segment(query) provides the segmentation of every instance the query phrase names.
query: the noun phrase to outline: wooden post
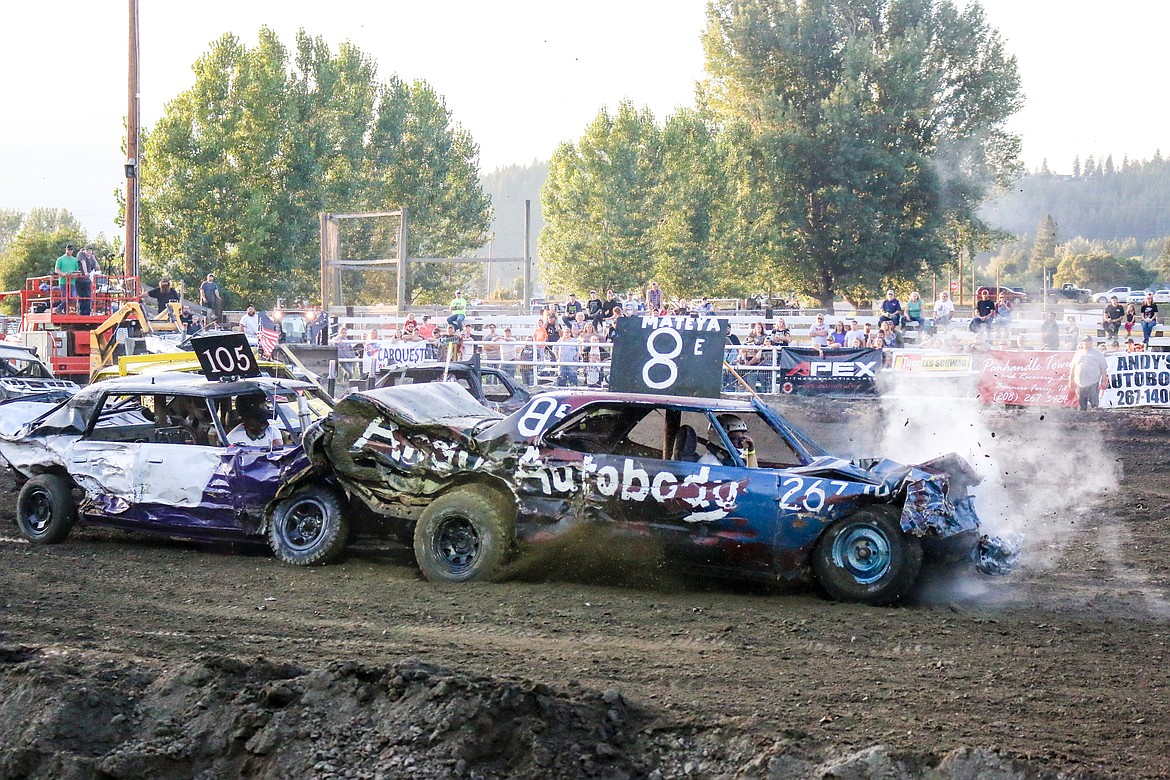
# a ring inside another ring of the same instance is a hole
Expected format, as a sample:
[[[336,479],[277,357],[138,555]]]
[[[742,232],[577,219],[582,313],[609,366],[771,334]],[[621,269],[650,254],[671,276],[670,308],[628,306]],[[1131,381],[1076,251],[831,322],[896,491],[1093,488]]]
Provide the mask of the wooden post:
[[[129,0],[128,98],[127,117],[127,161],[125,167],[126,181],[124,271],[126,276],[138,277],[139,263],[139,122],[139,83],[138,0]]]
[[[398,235],[398,242],[397,313],[404,314],[408,309],[409,304],[408,291],[408,257],[407,244],[408,230],[407,226],[408,218],[408,209],[404,206],[401,210],[400,225]]]
[[[530,242],[531,216],[531,200],[526,199],[524,211],[524,267],[523,298],[521,312],[528,314],[532,293]]]

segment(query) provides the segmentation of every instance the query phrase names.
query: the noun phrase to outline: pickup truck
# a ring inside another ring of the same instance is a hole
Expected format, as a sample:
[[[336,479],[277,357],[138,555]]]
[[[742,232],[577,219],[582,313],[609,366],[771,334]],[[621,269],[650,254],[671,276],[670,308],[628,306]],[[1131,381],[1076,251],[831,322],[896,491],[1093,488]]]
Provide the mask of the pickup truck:
[[[1092,291],[1088,289],[1080,288],[1071,283],[1067,283],[1058,288],[1048,289],[1047,296],[1049,302],[1068,301],[1073,301],[1077,303],[1088,303],[1092,298]]]

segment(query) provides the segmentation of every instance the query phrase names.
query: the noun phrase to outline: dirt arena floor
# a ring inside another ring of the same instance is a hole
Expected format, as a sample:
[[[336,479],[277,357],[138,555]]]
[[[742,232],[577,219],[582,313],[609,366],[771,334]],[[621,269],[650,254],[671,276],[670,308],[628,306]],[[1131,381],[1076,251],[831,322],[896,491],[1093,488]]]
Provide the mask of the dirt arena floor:
[[[503,584],[442,587],[421,580],[408,550],[389,543],[359,545],[340,564],[306,570],[280,565],[262,550],[203,546],[84,528],[56,547],[36,547],[19,541],[10,518],[16,495],[7,476],[0,513],[0,778],[336,777],[341,778],[717,778],[1153,778],[1170,776],[1170,520],[1166,413],[985,410],[954,405],[831,403],[785,408],[838,453],[913,459],[955,449],[970,458],[986,476],[977,504],[988,525],[1024,536],[1020,569],[1004,579],[962,575],[930,578],[908,602],[884,609],[831,603],[812,588],[767,589],[681,579],[654,563],[617,567],[583,553]]]

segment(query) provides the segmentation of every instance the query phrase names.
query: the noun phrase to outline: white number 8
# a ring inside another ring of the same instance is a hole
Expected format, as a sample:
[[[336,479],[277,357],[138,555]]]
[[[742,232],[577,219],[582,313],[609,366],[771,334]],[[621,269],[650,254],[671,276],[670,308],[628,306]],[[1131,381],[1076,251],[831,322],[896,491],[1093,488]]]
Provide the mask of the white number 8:
[[[665,389],[673,385],[677,380],[679,371],[677,363],[673,360],[681,354],[683,347],[682,337],[674,328],[660,328],[652,332],[647,342],[647,348],[651,356],[650,360],[645,363],[642,372],[643,383],[649,388],[657,390]],[[664,381],[655,382],[650,379],[651,368],[658,365],[666,365],[668,372],[668,378]],[[672,350],[668,352],[659,351],[656,342],[660,335],[666,335],[672,339],[674,343]]]

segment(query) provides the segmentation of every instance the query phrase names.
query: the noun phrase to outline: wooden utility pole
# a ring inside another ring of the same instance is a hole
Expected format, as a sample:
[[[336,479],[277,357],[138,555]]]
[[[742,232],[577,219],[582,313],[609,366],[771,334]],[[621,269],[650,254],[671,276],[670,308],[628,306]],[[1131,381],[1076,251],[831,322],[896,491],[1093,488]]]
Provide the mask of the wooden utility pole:
[[[126,186],[125,211],[125,244],[124,271],[127,276],[137,276],[139,267],[139,76],[138,5],[138,0],[129,0],[128,106],[127,111],[127,137],[126,141],[127,159],[125,166]]]
[[[531,225],[531,200],[525,200],[524,215],[524,267],[523,280],[524,298],[522,302],[521,312],[528,313],[530,309],[532,292],[531,281],[530,231]]]

